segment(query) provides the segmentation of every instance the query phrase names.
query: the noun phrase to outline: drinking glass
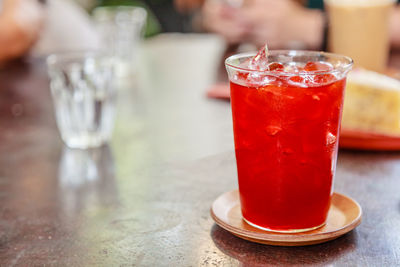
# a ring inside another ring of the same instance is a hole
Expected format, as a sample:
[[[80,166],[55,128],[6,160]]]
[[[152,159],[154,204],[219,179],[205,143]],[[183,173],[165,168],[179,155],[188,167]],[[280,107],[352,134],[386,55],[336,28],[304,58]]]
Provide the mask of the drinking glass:
[[[47,60],[50,83],[56,117],[56,121],[62,138],[66,145],[72,148],[78,148],[83,149],[100,146],[108,141],[111,137],[114,121],[115,106],[114,71],[114,60],[110,57],[102,54],[89,52],[84,53],[74,53],[56,54],[49,56]]]
[[[359,1],[337,0],[325,0],[324,2],[329,20],[328,41],[328,47],[331,52],[343,54],[352,57],[356,66],[379,72],[386,72],[390,49],[389,19],[396,0],[365,0]]]
[[[288,71],[261,71],[248,68],[248,63],[255,53],[234,55],[225,61],[230,81],[234,137],[241,207],[243,219],[250,224],[261,229],[280,232],[298,232],[312,230],[324,225],[330,206],[330,202],[333,191],[333,178],[336,166],[339,132],[346,76],[352,65],[352,60],[347,57],[322,52],[292,51],[269,51],[268,62],[281,62]],[[308,62],[328,62],[333,66],[333,70],[316,72],[296,71],[296,67],[303,67]]]
[[[110,7],[98,7],[93,12],[93,18],[101,38],[103,46],[102,49],[108,51],[109,54],[115,56],[117,59],[117,67],[116,71],[119,76],[125,76],[131,74],[137,67],[139,45],[143,34],[143,30],[146,23],[147,13],[145,9],[140,7],[124,6],[112,6]]]

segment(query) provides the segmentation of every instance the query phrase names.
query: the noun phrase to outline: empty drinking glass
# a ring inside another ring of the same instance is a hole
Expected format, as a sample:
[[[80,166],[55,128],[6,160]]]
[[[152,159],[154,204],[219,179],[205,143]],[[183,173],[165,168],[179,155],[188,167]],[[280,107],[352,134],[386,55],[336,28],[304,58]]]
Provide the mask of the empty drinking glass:
[[[116,72],[120,76],[125,76],[130,74],[137,66],[139,43],[143,35],[143,29],[145,25],[147,17],[147,13],[145,9],[140,7],[124,6],[116,6],[112,7],[98,7],[93,12],[93,17],[100,36],[102,40],[103,49],[118,59]]]
[[[51,80],[50,85],[53,98],[57,124],[62,138],[66,145],[72,148],[78,148],[83,149],[100,146],[109,140],[111,136],[114,122],[115,97],[114,78],[114,63],[111,57],[96,53],[86,52],[88,53],[70,53],[54,55],[49,56],[47,60],[49,75]]]

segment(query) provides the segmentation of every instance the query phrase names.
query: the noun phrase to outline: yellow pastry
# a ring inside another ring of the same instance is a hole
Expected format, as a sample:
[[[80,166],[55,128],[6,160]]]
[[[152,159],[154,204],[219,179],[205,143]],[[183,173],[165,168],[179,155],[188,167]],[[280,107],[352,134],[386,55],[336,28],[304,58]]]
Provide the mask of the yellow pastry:
[[[364,131],[381,134],[394,135],[400,135],[400,81],[385,75],[362,69],[357,69],[349,73],[347,81],[344,104],[342,124],[342,128],[348,130]]]

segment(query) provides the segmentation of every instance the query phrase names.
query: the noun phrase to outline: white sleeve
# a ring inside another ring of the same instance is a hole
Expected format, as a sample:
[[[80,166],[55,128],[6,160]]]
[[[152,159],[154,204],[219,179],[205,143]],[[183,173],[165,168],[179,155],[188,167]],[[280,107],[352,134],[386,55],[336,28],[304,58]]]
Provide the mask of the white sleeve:
[[[74,51],[79,51],[93,49],[97,49],[99,46],[99,37],[88,13],[71,0],[47,0],[47,11],[46,18],[40,38],[32,50],[33,55],[44,55],[57,52]]]

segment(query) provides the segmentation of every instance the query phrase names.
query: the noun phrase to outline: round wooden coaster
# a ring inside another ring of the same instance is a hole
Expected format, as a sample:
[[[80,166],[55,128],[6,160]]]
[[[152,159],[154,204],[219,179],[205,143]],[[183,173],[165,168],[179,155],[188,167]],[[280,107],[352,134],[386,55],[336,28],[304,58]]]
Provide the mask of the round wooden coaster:
[[[311,245],[326,242],[334,239],[352,230],[361,223],[362,210],[359,204],[354,200],[348,197],[338,193],[333,193],[331,205],[328,215],[327,221],[324,226],[312,231],[297,233],[280,233],[265,231],[254,227],[246,223],[242,218],[238,189],[223,194],[216,199],[212,205],[211,210],[211,216],[218,225],[226,230],[239,237],[250,241],[264,244],[280,246],[298,246]]]

